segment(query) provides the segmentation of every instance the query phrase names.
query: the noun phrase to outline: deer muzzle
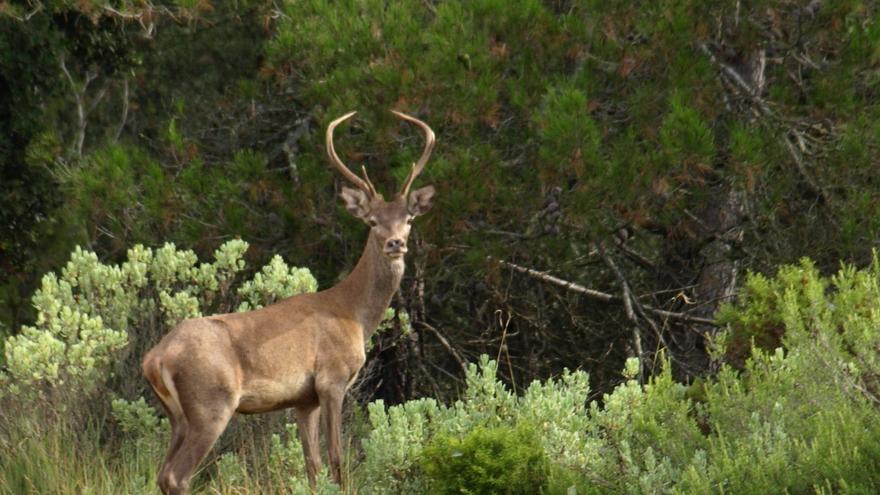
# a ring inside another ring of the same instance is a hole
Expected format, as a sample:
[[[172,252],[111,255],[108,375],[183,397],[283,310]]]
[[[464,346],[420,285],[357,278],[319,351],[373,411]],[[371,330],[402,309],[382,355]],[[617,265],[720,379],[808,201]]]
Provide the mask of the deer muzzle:
[[[406,254],[407,250],[406,244],[404,240],[399,238],[394,238],[386,240],[384,248],[384,253],[391,257],[401,257]]]

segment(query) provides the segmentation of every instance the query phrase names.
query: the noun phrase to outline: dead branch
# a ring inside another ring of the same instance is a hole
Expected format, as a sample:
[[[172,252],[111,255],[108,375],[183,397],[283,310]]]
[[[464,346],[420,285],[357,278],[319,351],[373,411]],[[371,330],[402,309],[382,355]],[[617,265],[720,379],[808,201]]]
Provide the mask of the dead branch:
[[[535,270],[502,260],[494,258],[490,256],[487,260],[495,261],[502,265],[533,277],[558,286],[571,291],[581,293],[591,299],[607,302],[617,301],[617,297],[611,294],[587,288],[579,284],[558,278],[541,271]]]
[[[570,291],[580,293],[590,299],[608,303],[609,302],[621,302],[621,298],[612,294],[591,289],[579,284],[561,279],[544,272],[525,267],[506,261],[494,258],[490,256],[486,259],[499,263],[501,265],[543,281],[563,288]],[[664,310],[647,305],[642,305],[646,311],[665,319],[695,324],[719,326],[718,322],[712,319],[693,316],[683,313]]]
[[[772,116],[773,112],[765,101],[760,97],[755,88],[748,83],[736,69],[720,61],[704,42],[697,45],[708,57],[710,61],[721,69],[723,75],[730,81],[741,89],[757,106],[765,116]]]
[[[644,370],[646,365],[644,351],[642,345],[641,331],[638,317],[636,315],[633,307],[635,300],[633,296],[628,282],[619,268],[607,253],[604,245],[600,244],[599,249],[600,255],[606,265],[613,272],[621,287],[622,296],[626,315],[632,324],[633,342],[635,348],[636,356],[639,360],[639,372],[638,374],[639,382],[642,383],[644,378]],[[643,319],[649,320],[647,317]]]
[[[19,16],[6,12],[5,15],[8,15],[17,21],[21,22],[25,22],[30,20],[34,16],[39,13],[43,10],[43,5],[39,2],[34,9],[34,10],[28,13],[23,16]]]
[[[804,162],[802,153],[792,141],[789,135],[784,135],[783,140],[787,150],[792,158],[801,177],[813,194],[826,200],[829,199],[825,190],[809,175]],[[793,129],[792,131],[797,139],[802,142],[802,138],[798,132]]]
[[[126,76],[123,80],[122,109],[121,119],[114,136],[114,141],[118,141],[127,122],[129,107],[129,81]]]
[[[623,242],[617,242],[615,245],[617,249],[621,251],[625,255],[632,261],[646,270],[656,270],[655,264],[643,254],[630,247]]]
[[[749,84],[737,70],[729,65],[719,60],[706,43],[699,43],[698,46],[701,51],[706,54],[712,64],[716,65],[720,70],[726,81],[738,88],[740,93],[744,94],[757,108],[761,116],[780,121],[785,120],[773,112],[767,103],[759,96],[765,80],[763,75],[766,65],[766,56],[763,51],[759,52],[756,73],[751,75],[755,85]],[[830,198],[826,190],[815,181],[807,171],[802,153],[793,142],[789,134],[793,134],[798,141],[802,141],[801,134],[796,129],[792,129],[782,137],[787,150],[794,161],[798,172],[812,193],[826,201]]]
[[[83,147],[88,123],[87,119],[88,115],[97,105],[103,98],[109,84],[105,84],[91,102],[88,102],[86,97],[89,86],[99,75],[97,71],[92,69],[87,70],[84,79],[82,83],[77,83],[66,66],[65,58],[62,55],[59,59],[59,65],[66,78],[70,84],[76,106],[77,123],[75,139],[72,148],[77,158],[82,158]]]
[[[431,325],[423,321],[418,321],[417,324],[421,327],[431,332],[458,364],[461,369],[464,377],[467,374],[467,368],[465,362],[457,351],[439,330]]]

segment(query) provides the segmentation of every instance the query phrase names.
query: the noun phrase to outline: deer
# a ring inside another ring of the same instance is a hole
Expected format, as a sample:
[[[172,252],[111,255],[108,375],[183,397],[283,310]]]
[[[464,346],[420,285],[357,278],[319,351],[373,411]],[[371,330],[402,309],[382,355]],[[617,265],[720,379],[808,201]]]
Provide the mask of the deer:
[[[235,414],[253,414],[293,408],[303,450],[308,481],[314,491],[322,464],[318,433],[322,422],[327,449],[329,471],[336,484],[343,485],[341,442],[343,400],[366,360],[365,345],[377,328],[402,280],[412,219],[429,212],[436,192],[432,185],[409,191],[426,164],[434,147],[435,135],[428,125],[415,117],[393,110],[394,115],[421,128],[426,138],[422,155],[413,165],[398,194],[388,201],[376,190],[363,166],[363,179],[351,171],[337,155],[333,142],[334,128],[357,113],[352,111],[332,121],[326,129],[326,150],[330,162],[353,187],[342,186],[340,196],[347,211],[370,226],[368,237],[358,262],[345,278],[330,289],[293,296],[252,311],[186,319],[169,331],[142,359],[143,373],[171,421],[171,443],[158,473],[158,486],[164,495],[187,494],[193,472],[204,459]]]

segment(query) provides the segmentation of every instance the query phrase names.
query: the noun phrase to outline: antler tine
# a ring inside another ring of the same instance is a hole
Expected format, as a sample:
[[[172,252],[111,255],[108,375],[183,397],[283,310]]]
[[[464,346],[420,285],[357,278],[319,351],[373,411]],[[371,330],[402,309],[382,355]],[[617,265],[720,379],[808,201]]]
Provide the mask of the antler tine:
[[[326,133],[326,149],[331,162],[345,178],[372,197],[376,195],[376,191],[371,182],[369,182],[369,178],[365,181],[352,172],[340,159],[335,150],[333,142],[333,133],[336,126],[342,122],[348,119],[358,112],[352,111],[334,120],[328,125]]]
[[[395,110],[391,110],[392,113],[401,118],[417,125],[422,129],[425,134],[426,141],[424,150],[417,163],[414,163],[410,172],[401,189],[401,195],[407,195],[412,184],[416,177],[421,173],[429,158],[433,149],[435,142],[435,135],[431,128],[424,122],[416,118]]]
[[[366,183],[370,189],[370,193],[375,196],[379,196],[379,194],[374,185],[373,185],[365,167],[365,166],[362,165],[361,167],[363,175],[364,178]]]

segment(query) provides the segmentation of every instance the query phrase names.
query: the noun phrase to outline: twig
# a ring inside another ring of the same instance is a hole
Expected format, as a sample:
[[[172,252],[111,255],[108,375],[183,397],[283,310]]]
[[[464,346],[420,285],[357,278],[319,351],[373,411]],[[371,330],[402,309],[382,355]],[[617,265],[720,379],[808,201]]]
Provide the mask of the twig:
[[[643,268],[650,270],[655,270],[656,268],[655,264],[645,256],[622,242],[617,242],[616,247],[631,260]]]
[[[633,342],[635,348],[636,356],[639,360],[638,382],[642,383],[644,378],[645,360],[644,351],[642,345],[641,332],[638,319],[633,308],[634,299],[628,282],[619,268],[607,253],[604,247],[601,243],[599,247],[600,256],[608,267],[613,272],[621,287],[622,297],[626,315],[632,324]]]
[[[510,313],[506,314],[508,319],[504,320],[502,314],[502,310],[498,309],[495,313],[498,319],[498,322],[502,329],[502,335],[496,359],[496,363],[501,363],[500,359],[502,351],[505,353],[507,360],[509,374],[514,393],[516,393],[516,382],[508,349],[506,345],[506,339],[508,332],[509,324],[512,318]]]
[[[579,284],[561,279],[540,271],[525,267],[506,261],[494,258],[490,256],[488,259],[496,262],[520,272],[561,287],[567,290],[583,294],[592,299],[599,300],[605,302],[611,302],[618,299],[615,295],[587,288]]]
[[[167,8],[156,9],[151,6],[147,17],[148,19],[145,23],[144,16],[144,12],[133,13],[120,11],[108,5],[106,5],[102,8],[107,12],[123,19],[130,20],[136,20],[140,25],[144,32],[144,37],[147,39],[151,39],[154,33],[155,28],[155,24],[152,19],[155,11],[160,11],[168,16],[176,22],[179,22],[176,16]]]
[[[807,171],[801,152],[797,148],[788,135],[784,135],[783,140],[786,147],[794,161],[797,169],[802,178],[812,192],[817,196],[827,200],[829,199],[825,190],[814,181]],[[793,130],[797,138],[802,142],[802,139],[797,131]]]
[[[119,125],[115,133],[114,141],[118,141],[125,126],[127,121],[127,117],[129,108],[129,83],[127,77],[123,79],[122,111],[122,114]]]
[[[433,333],[434,335],[442,345],[454,359],[458,364],[462,371],[463,375],[467,375],[467,367],[464,361],[459,354],[449,342],[447,338],[441,334],[439,330],[426,322],[420,320],[417,324]]]
[[[744,91],[749,98],[755,103],[764,115],[769,116],[773,115],[772,111],[764,100],[757,94],[755,89],[750,84],[746,82],[736,69],[720,61],[704,42],[697,45],[709,58],[711,62],[720,68],[725,76]]]
[[[615,295],[587,288],[582,285],[555,277],[544,272],[525,267],[506,261],[490,257],[486,258],[519,272],[524,273],[532,277],[568,290],[582,294],[591,299],[604,302],[617,302],[622,301],[620,297]],[[720,326],[714,319],[693,316],[683,313],[668,311],[660,309],[647,305],[643,305],[645,311],[667,319],[696,324],[715,326]]]
[[[38,4],[34,9],[34,10],[30,12],[23,16],[17,16],[13,14],[7,14],[17,21],[22,22],[28,21],[34,16],[43,10],[43,4]]]
[[[742,75],[734,68],[720,61],[705,43],[698,43],[700,50],[706,54],[712,63],[720,68],[723,75],[743,92],[757,107],[762,115],[766,117],[776,117],[768,105],[759,95],[760,89],[754,87],[743,79]],[[826,191],[815,182],[807,171],[801,153],[787,134],[783,136],[784,144],[795,162],[797,170],[812,192],[826,201],[830,199]],[[765,56],[762,52],[760,63],[761,67],[761,79],[763,79],[763,72],[766,61]],[[800,140],[802,139],[797,130],[792,129],[792,133]]]

